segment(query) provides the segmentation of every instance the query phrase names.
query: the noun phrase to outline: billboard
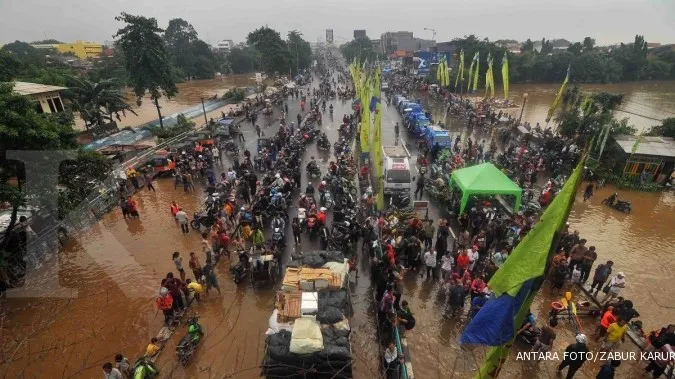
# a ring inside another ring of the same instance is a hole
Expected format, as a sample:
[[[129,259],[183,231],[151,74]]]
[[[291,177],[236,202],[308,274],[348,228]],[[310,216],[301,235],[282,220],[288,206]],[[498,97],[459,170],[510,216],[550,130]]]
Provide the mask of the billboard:
[[[334,43],[333,42],[333,29],[326,29],[326,42],[330,44]]]
[[[430,69],[432,65],[437,65],[444,56],[450,66],[452,59],[452,53],[443,53],[429,52],[419,51],[414,53],[413,61],[415,65],[415,71],[417,75],[424,76],[428,75],[430,73]]]

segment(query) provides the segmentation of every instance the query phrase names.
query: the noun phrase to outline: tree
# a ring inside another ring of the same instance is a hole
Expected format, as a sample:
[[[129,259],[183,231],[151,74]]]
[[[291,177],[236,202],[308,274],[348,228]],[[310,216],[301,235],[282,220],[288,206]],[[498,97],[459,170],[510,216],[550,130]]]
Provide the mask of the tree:
[[[114,52],[113,56],[108,57],[104,57],[101,59],[93,62],[92,68],[87,73],[87,80],[94,82],[99,82],[108,79],[114,79],[122,88],[128,84],[129,78],[128,74],[125,68],[125,59],[123,51],[118,47]]]
[[[75,148],[77,145],[75,139],[76,134],[71,125],[65,125],[58,122],[53,118],[43,114],[38,114],[33,103],[28,97],[17,94],[13,90],[13,83],[0,83],[0,127],[0,203],[7,203],[13,208],[10,219],[0,251],[4,250],[9,242],[16,222],[19,208],[26,205],[27,195],[24,190],[25,173],[21,162],[7,159],[7,150],[51,150]]]
[[[543,55],[551,54],[553,51],[553,46],[550,40],[546,40],[545,38],[542,38],[542,46],[540,52],[540,54],[545,54]]]
[[[372,41],[366,36],[355,38],[355,39],[347,43],[340,46],[340,50],[347,61],[351,62],[355,57],[362,62],[366,60],[372,62],[377,59],[377,54],[373,48]]]
[[[290,54],[286,44],[281,38],[279,32],[265,26],[250,32],[247,37],[247,43],[260,52],[261,69],[269,74],[279,73],[283,73],[287,71],[289,67]]]
[[[582,54],[584,48],[581,42],[576,42],[570,45],[569,44],[567,51],[575,55],[576,56],[578,56]]]
[[[170,98],[178,92],[173,79],[167,49],[161,34],[163,30],[158,27],[156,19],[132,15],[123,12],[115,20],[127,23],[124,27],[118,30],[114,37],[118,39],[118,44],[126,57],[125,64],[126,69],[129,74],[129,84],[132,86],[138,102],[142,102],[142,96],[148,91],[157,108],[160,124],[163,128],[163,123],[158,100],[163,94]]]
[[[42,40],[31,42],[31,44],[60,44],[64,43],[60,41],[55,39],[44,39],[46,40]]]
[[[661,125],[653,126],[647,134],[651,136],[661,136],[675,138],[675,117],[671,117],[663,120]]]
[[[525,43],[521,46],[521,52],[524,53],[529,52],[533,52],[534,50],[534,43],[528,38]]]
[[[589,52],[594,50],[595,44],[596,43],[595,39],[594,39],[590,37],[585,37],[582,43],[583,47],[583,52]]]
[[[178,68],[190,79],[194,68],[195,57],[191,52],[193,43],[199,38],[193,26],[182,18],[170,19],[170,21],[164,34],[164,40],[166,41],[167,49],[171,58],[172,63]]]
[[[260,69],[259,63],[261,60],[260,53],[254,48],[247,46],[237,47],[232,48],[225,58],[226,61],[231,72],[236,74],[252,72],[256,71]]]
[[[288,38],[287,43],[289,51],[290,60],[289,62],[291,70],[295,70],[294,73],[297,74],[297,69],[305,69],[310,67],[312,58],[312,53],[310,44],[302,38],[302,34],[296,30],[288,31]]]
[[[65,94],[66,98],[71,100],[75,111],[79,112],[87,128],[94,126],[102,126],[107,123],[111,122],[116,118],[121,121],[120,112],[125,116],[127,111],[136,114],[128,103],[127,105],[124,95],[115,79],[106,79],[97,83],[84,79],[72,78],[68,90]]]
[[[3,50],[0,50],[0,82],[7,82],[11,81],[18,76],[21,69],[21,65],[20,61],[15,58],[12,54]]]
[[[191,43],[190,50],[193,60],[192,65],[189,69],[188,73],[191,78],[202,79],[209,79],[214,77],[216,70],[215,64],[216,60],[214,55],[209,45],[205,42],[201,40],[196,40]]]

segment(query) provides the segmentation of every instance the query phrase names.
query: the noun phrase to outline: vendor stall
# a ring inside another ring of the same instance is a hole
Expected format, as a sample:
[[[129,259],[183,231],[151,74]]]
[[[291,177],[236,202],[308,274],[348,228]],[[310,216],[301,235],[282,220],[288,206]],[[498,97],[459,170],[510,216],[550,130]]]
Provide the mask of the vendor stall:
[[[464,212],[470,195],[507,195],[515,197],[515,203],[513,211],[517,212],[521,205],[522,189],[491,163],[485,163],[478,165],[469,167],[453,171],[449,182],[450,186],[455,185],[460,189],[462,193],[460,209],[460,214]]]

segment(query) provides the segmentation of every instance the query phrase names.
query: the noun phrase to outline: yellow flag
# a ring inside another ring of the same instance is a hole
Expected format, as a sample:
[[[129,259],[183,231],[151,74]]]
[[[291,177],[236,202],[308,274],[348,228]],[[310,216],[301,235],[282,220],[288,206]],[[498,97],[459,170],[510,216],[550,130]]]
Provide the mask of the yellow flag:
[[[458,70],[455,84],[455,88],[457,88],[460,80],[460,78],[463,84],[464,76],[464,52],[465,51],[461,50],[459,59]]]
[[[477,51],[474,57],[476,64],[475,71],[473,77],[474,77],[473,84],[472,92],[476,92],[477,91],[479,75],[480,57],[479,51],[478,53]]]
[[[570,72],[571,65],[568,65],[566,76],[555,98],[553,103],[549,109],[546,120],[547,123],[551,120],[556,108],[559,104],[562,97],[562,95],[567,84],[569,80]]]
[[[504,99],[508,99],[509,95],[509,66],[507,54],[505,51],[504,56],[502,62],[502,78],[504,95]]]

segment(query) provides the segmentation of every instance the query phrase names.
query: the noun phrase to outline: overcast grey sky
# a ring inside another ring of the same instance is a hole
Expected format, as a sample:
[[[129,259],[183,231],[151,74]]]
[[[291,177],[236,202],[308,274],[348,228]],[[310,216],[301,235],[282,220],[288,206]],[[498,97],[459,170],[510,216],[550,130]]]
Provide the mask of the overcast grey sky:
[[[285,35],[288,30],[296,29],[302,32],[307,40],[325,39],[325,28],[332,28],[337,42],[351,38],[353,29],[366,29],[369,37],[377,38],[385,31],[405,30],[414,32],[416,37],[431,38],[433,34],[423,28],[434,28],[437,32],[436,41],[445,41],[460,36],[473,34],[493,40],[506,38],[519,40],[549,38],[564,38],[576,42],[587,36],[595,37],[599,45],[632,41],[634,34],[643,34],[648,42],[675,43],[675,0],[513,0],[501,1],[475,0],[423,0],[419,1],[401,0],[330,0],[250,0],[246,1],[220,0],[72,0],[58,1],[36,0],[0,0],[0,44],[16,40],[33,41],[47,37],[69,42],[78,39],[100,42],[110,40],[120,25],[113,18],[122,11],[155,17],[164,28],[170,19],[180,17],[193,24],[202,39],[212,44],[221,39],[232,39],[236,42],[244,40],[248,32],[265,23]]]

